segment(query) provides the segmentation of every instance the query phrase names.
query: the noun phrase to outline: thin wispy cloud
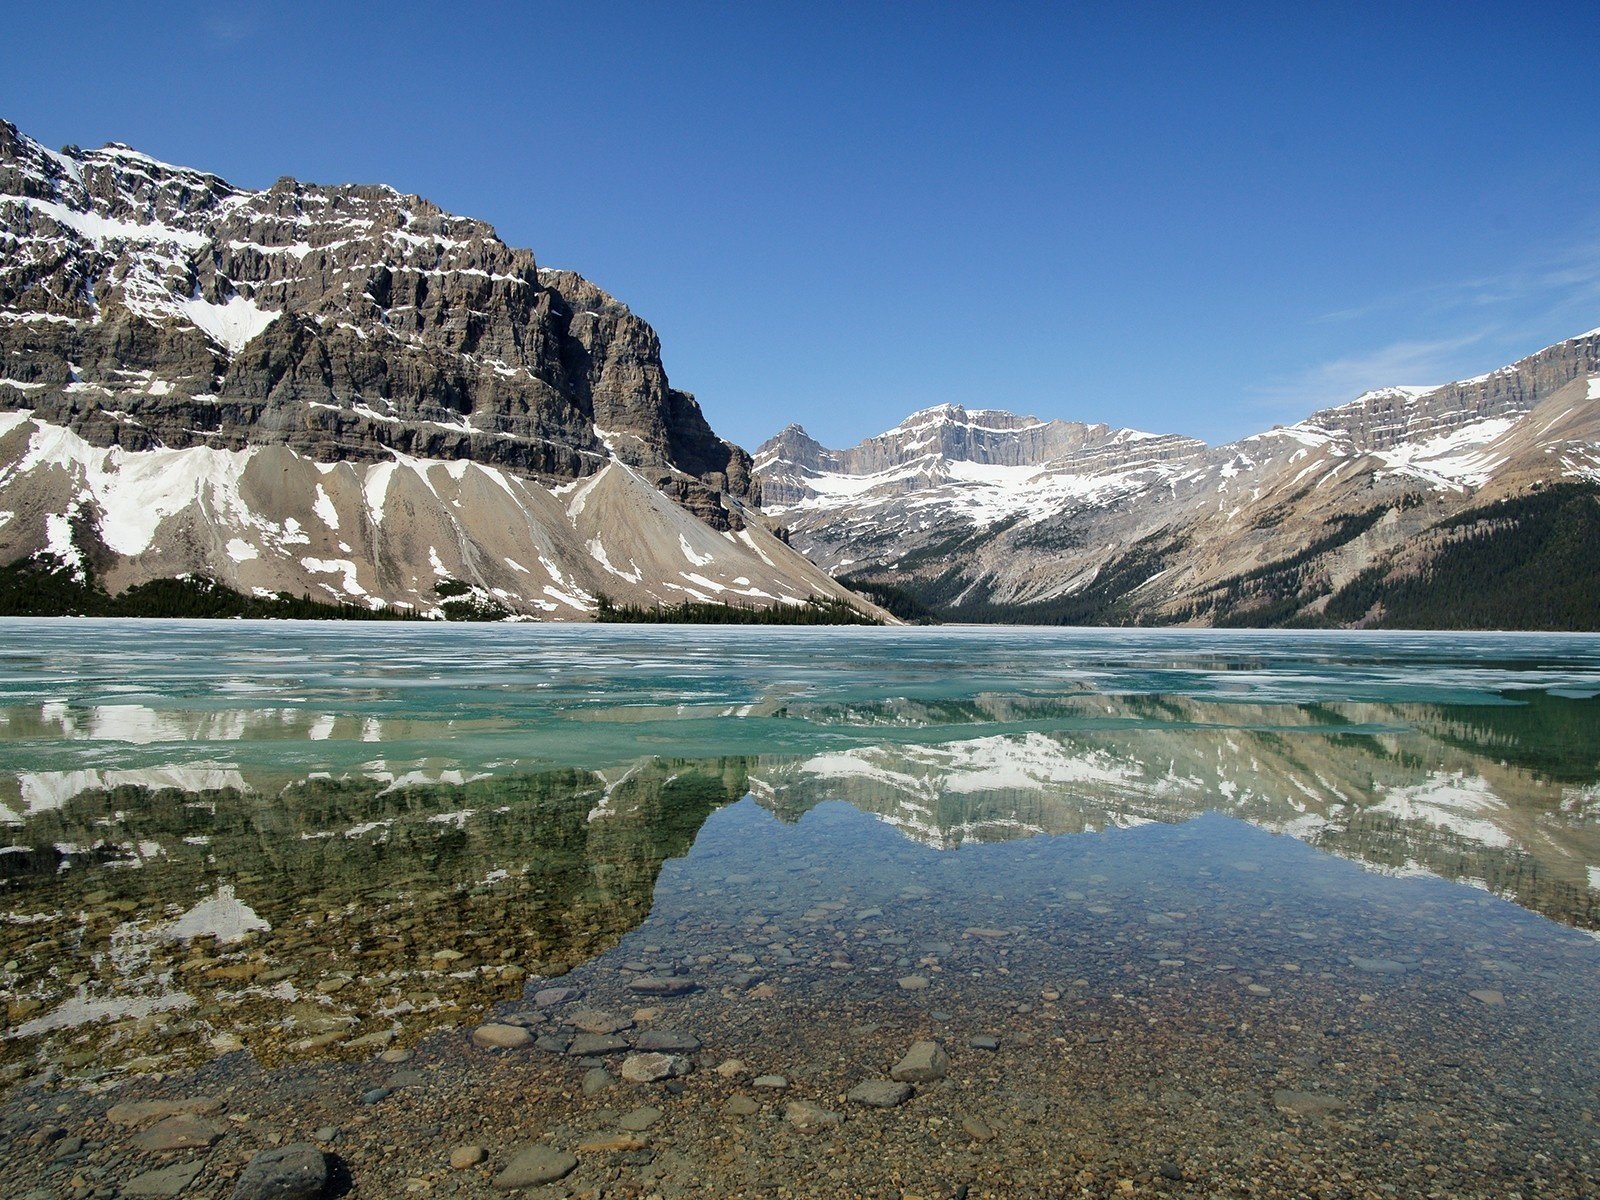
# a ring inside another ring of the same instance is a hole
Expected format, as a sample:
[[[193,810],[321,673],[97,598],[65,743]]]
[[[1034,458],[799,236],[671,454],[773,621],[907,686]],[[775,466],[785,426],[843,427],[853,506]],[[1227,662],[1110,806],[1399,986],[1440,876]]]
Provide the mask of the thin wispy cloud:
[[[240,43],[255,34],[259,26],[259,6],[250,3],[237,2],[217,4],[214,9],[204,20],[204,27],[209,34],[219,41],[230,44]]]
[[[1365,304],[1329,312],[1316,319],[1320,323],[1355,321],[1394,312],[1441,314],[1456,310],[1481,309],[1488,306],[1534,303],[1557,310],[1572,302],[1600,298],[1600,237],[1589,237],[1558,251],[1551,251],[1498,273],[1419,286],[1376,298]]]
[[[1443,384],[1452,380],[1462,352],[1484,343],[1497,330],[1487,328],[1444,339],[1395,341],[1370,351],[1319,363],[1281,384],[1255,389],[1261,408],[1292,410],[1294,420],[1317,408],[1349,400],[1366,391],[1383,386]]]
[[[1417,287],[1373,299],[1370,303],[1323,314],[1312,324],[1337,323],[1351,332],[1363,324],[1372,331],[1372,345],[1309,366],[1251,390],[1245,407],[1280,421],[1295,421],[1317,409],[1349,401],[1367,390],[1386,386],[1443,384],[1509,363],[1548,344],[1600,325],[1600,237],[1581,237],[1560,252],[1550,251],[1496,273]],[[1396,337],[1403,327],[1440,331],[1437,337]]]

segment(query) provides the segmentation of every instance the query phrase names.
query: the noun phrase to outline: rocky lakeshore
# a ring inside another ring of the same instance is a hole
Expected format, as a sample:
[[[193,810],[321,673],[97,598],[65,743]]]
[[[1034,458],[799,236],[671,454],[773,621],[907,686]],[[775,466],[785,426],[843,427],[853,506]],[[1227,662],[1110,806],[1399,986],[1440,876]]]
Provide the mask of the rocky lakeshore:
[[[651,915],[615,948],[557,978],[536,979],[480,1022],[354,1060],[264,1068],[241,1051],[188,1070],[70,1085],[46,1072],[11,1089],[0,1108],[7,1175],[19,1197],[302,1195],[255,1189],[277,1150],[326,1156],[324,1194],[582,1197],[796,1196],[951,1197],[1194,1195],[1357,1197],[1576,1196],[1598,1185],[1595,941],[1475,891],[1434,880],[1391,880],[1221,817],[1079,838],[1050,838],[936,854],[843,805],[825,805],[785,827],[748,801],[713,815],[688,857],[664,865]]]

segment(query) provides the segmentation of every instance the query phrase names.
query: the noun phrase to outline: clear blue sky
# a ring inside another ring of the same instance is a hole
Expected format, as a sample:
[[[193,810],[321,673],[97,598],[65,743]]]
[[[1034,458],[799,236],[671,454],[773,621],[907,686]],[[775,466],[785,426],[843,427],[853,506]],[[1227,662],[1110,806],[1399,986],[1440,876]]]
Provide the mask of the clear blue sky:
[[[1385,383],[1432,383],[1479,372],[1600,324],[1600,8],[1592,3],[1301,5],[1207,5],[547,4],[465,5],[216,3],[11,5],[0,113],[50,145],[118,141],[258,187],[285,173],[316,181],[383,181],[493,223],[505,239],[597,281],[658,327],[673,383],[697,393],[717,430],[750,447],[793,419],[836,446],[891,426],[913,409],[946,401],[1230,439]]]

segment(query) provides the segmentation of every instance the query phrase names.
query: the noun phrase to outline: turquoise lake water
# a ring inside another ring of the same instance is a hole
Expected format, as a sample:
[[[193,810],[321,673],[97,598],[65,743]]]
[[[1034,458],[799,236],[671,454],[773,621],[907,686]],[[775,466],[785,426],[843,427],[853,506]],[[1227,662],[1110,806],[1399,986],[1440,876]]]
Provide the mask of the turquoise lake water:
[[[786,1047],[786,1069],[825,1097],[853,1082],[816,1058],[808,1028],[995,1035],[1044,1070],[1055,1045],[1135,1043],[1162,1021],[1205,1040],[1215,1065],[1234,1053],[1241,1025],[1276,1027],[1267,1058],[1247,1056],[1195,1091],[1196,1113],[1238,1104],[1237,1075],[1252,1087],[1231,1146],[1289,1119],[1399,1128],[1419,1099],[1394,1081],[1382,1082],[1385,1055],[1415,1064],[1407,1077],[1434,1099],[1413,1166],[1459,1129],[1526,1113],[1535,1095],[1549,1160],[1508,1132],[1482,1153],[1533,1193],[1588,1184],[1600,1105],[1600,637],[1210,631],[328,625],[241,622],[0,621],[0,858],[8,1035],[0,1063],[12,1085],[40,1077],[103,1087],[150,1071],[216,1071],[244,1052],[257,1071],[344,1069],[383,1047],[421,1044],[525,1001],[557,977],[626,997],[626,981],[646,971],[697,978],[679,1018],[707,1043]],[[1074,1084],[1111,1096],[1109,1113],[1173,1068],[1159,1045],[1098,1065],[1073,1057]],[[1049,1109],[1052,1090],[1027,1065],[988,1109],[1002,1123],[1017,1116],[1019,1079]],[[1217,1140],[1192,1115],[1169,1115],[1172,1146]],[[1355,1067],[1321,1042],[1330,1029],[1363,1044]],[[1041,1186],[1018,1133],[1013,1181]],[[1481,1096],[1461,1088],[1468,1063],[1495,1081]],[[771,1023],[764,987],[785,995],[785,1024]],[[1222,1160],[1182,1168],[1222,1182]]]

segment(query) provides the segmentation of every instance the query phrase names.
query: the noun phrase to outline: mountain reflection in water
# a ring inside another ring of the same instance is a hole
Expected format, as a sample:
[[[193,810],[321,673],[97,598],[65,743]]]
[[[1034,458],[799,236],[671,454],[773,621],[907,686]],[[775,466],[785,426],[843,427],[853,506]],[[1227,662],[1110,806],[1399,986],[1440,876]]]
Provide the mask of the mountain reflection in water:
[[[965,704],[814,705],[794,715],[822,728],[903,732],[1026,723],[1029,731],[934,742],[878,740],[814,754],[687,760],[649,758],[605,771],[566,769],[471,778],[461,767],[283,781],[230,766],[31,773],[19,778],[9,846],[0,859],[8,921],[0,927],[10,1034],[1,1053],[13,1077],[41,1057],[74,1070],[168,1067],[245,1045],[261,1060],[362,1053],[479,1015],[520,992],[529,976],[551,977],[608,950],[649,915],[662,862],[688,853],[709,813],[745,796],[789,823],[826,801],[844,800],[923,845],[945,850],[980,843],[1187,821],[1212,809],[1391,875],[1432,875],[1475,884],[1571,926],[1600,929],[1600,895],[1589,886],[1600,860],[1600,771],[1570,747],[1596,745],[1589,702],[1537,695],[1527,705],[1238,705],[1180,697],[981,698]]]
[[[69,1067],[153,1068],[247,1045],[262,1061],[339,1051],[370,1053],[395,1038],[475,1016],[491,1003],[516,993],[528,973],[556,974],[609,948],[646,917],[662,861],[687,852],[709,811],[746,793],[745,765],[737,760],[688,763],[652,759],[614,773],[563,770],[454,784],[311,778],[271,793],[240,786],[194,792],[132,785],[88,789],[28,818],[1,859],[8,921],[0,927],[10,1034],[0,1052],[11,1069],[40,1052]]]

